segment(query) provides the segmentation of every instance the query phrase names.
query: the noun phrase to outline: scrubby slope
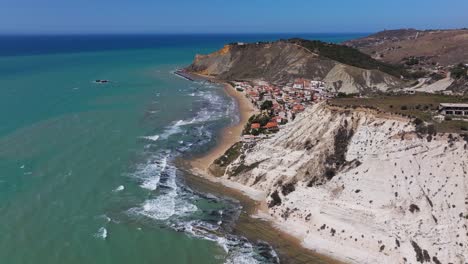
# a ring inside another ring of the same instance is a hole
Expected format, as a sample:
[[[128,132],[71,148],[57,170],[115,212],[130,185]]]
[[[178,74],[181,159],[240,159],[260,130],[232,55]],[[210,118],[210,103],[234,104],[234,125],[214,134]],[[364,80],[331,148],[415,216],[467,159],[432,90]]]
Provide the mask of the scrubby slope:
[[[263,79],[275,83],[284,84],[298,77],[321,80],[325,79],[328,87],[340,92],[364,92],[376,90],[386,90],[394,88],[401,84],[399,78],[372,68],[365,69],[345,64],[323,55],[321,51],[312,51],[301,45],[308,42],[291,41],[279,41],[271,43],[243,44],[244,45],[231,44],[216,52],[208,55],[197,55],[193,63],[186,69],[192,72],[208,75],[225,80],[236,80]],[[335,44],[333,49],[340,50],[339,46]]]
[[[401,63],[405,57],[428,57],[429,60],[445,65],[449,65],[456,64],[461,62],[468,63],[468,29],[452,30],[429,30],[401,29],[399,30],[390,30],[384,31],[362,38],[345,42],[344,44],[358,49],[367,54],[371,55],[375,58],[390,63]]]

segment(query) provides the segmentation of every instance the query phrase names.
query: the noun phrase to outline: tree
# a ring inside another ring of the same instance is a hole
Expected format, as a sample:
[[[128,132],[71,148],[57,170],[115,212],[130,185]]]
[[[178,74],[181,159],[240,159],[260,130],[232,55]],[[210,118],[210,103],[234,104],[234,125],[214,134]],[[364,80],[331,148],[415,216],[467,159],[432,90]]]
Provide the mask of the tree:
[[[461,63],[451,69],[451,77],[455,79],[459,79],[463,77],[467,78],[467,67],[463,64]]]
[[[268,110],[272,108],[273,106],[273,105],[272,101],[268,100],[267,100],[263,102],[261,106],[261,110]]]

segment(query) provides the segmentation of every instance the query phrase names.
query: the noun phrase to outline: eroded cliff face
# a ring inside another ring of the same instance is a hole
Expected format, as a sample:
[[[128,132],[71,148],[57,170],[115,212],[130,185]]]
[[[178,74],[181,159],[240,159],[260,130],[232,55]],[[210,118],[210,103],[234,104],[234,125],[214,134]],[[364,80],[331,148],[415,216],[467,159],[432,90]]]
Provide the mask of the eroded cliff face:
[[[192,65],[187,68],[188,71],[211,76],[224,80],[245,80],[260,79],[279,84],[285,84],[299,77],[325,81],[327,85],[332,91],[350,93],[366,92],[376,90],[386,90],[394,88],[403,83],[397,78],[377,70],[368,70],[344,64],[319,55],[299,45],[285,41],[279,41],[271,43],[245,44],[241,45],[233,44],[227,45],[222,49],[209,55],[197,55]]]
[[[467,138],[459,135],[417,135],[411,121],[397,117],[387,116],[368,110],[348,110],[333,108],[322,103],[309,108],[274,136],[246,149],[228,168],[223,177],[267,193],[268,212],[278,225],[301,238],[305,246],[352,263],[466,263],[468,259],[468,157]]]

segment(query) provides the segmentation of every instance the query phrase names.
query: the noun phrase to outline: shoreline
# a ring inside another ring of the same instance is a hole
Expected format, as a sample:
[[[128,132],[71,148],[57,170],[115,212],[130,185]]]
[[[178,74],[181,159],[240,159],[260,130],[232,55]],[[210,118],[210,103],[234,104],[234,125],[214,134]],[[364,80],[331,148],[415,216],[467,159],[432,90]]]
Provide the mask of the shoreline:
[[[215,147],[210,150],[206,153],[198,157],[195,157],[189,161],[190,165],[200,173],[209,173],[208,168],[214,161],[216,159],[223,155],[231,146],[239,141],[241,136],[242,131],[249,118],[254,114],[258,113],[258,112],[250,101],[245,97],[243,93],[236,91],[230,84],[223,82],[218,82],[223,84],[225,93],[236,101],[240,115],[239,122],[230,125],[222,129],[219,135],[218,141]],[[207,76],[198,75],[204,78]]]
[[[243,129],[251,115],[259,112],[243,93],[236,91],[230,84],[216,80],[208,76],[193,74],[211,81],[223,84],[226,94],[236,100],[240,117],[239,122],[228,126],[222,129],[217,143],[215,147],[200,156],[185,160],[179,160],[178,162],[188,175],[185,179],[190,186],[205,192],[213,193],[234,198],[242,203],[243,209],[233,232],[239,234],[253,240],[262,240],[267,242],[274,247],[282,261],[288,263],[324,263],[337,264],[341,262],[328,256],[320,254],[309,248],[303,246],[300,238],[291,233],[284,231],[273,221],[269,218],[268,209],[266,203],[266,193],[257,190],[239,183],[216,177],[211,174],[209,170],[210,165],[218,158],[224,154],[231,146],[239,141]]]

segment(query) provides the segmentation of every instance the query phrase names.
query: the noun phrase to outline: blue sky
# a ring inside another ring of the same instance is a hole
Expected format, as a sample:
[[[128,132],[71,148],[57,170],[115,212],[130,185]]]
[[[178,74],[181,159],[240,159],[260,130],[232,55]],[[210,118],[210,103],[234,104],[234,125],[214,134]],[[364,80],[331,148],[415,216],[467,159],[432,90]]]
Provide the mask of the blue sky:
[[[432,28],[453,28],[468,27],[468,0],[388,0],[384,1],[374,0],[231,0],[202,0],[196,1],[180,0],[15,0],[0,0],[0,33],[236,33],[305,32],[373,32],[385,29],[404,28],[411,27],[423,29]]]

